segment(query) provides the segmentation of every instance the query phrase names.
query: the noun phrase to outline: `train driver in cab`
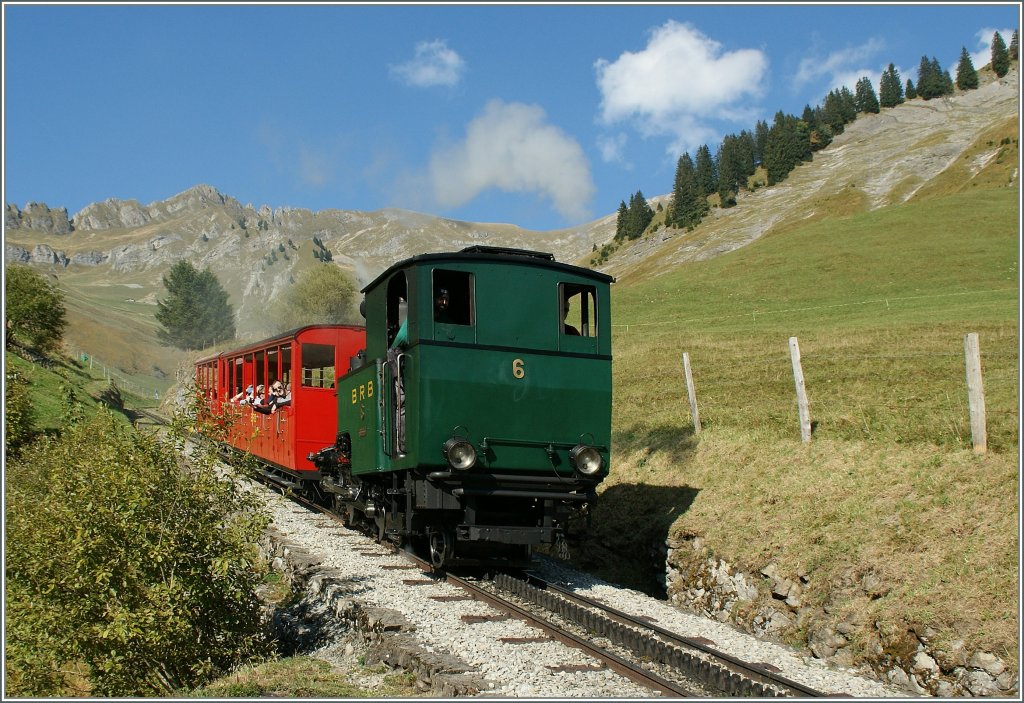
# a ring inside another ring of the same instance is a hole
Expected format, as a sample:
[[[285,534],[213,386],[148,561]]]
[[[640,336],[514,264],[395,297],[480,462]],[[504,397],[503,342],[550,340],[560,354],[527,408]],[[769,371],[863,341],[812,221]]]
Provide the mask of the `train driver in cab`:
[[[562,330],[563,334],[574,336],[581,336],[580,330],[568,323],[567,319],[570,308],[569,294],[568,293],[562,298],[561,305],[562,309],[561,313],[562,321]]]

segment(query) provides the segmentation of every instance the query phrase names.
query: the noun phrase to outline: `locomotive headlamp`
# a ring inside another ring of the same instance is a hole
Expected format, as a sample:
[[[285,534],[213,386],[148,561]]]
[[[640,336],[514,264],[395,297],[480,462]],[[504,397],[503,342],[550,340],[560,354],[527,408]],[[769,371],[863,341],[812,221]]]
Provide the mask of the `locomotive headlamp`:
[[[445,442],[443,450],[446,459],[451,466],[457,470],[466,470],[472,467],[476,463],[477,457],[476,450],[470,442],[460,437],[453,437]]]
[[[602,459],[600,454],[596,448],[580,444],[574,447],[569,454],[570,461],[577,471],[585,475],[592,475],[598,472],[602,465]]]

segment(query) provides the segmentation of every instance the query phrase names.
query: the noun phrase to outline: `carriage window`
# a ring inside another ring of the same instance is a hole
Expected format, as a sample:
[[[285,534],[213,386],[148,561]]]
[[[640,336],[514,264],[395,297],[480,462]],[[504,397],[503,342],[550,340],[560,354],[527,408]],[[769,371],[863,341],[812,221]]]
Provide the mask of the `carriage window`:
[[[333,387],[335,376],[335,349],[333,345],[313,344],[306,343],[301,346],[302,386],[320,388],[328,388]]]
[[[254,371],[255,377],[254,382],[254,386],[265,385],[265,378],[264,355],[264,351],[259,351],[255,353],[254,360]]]
[[[291,382],[291,347],[288,345],[281,348],[281,378],[283,383],[287,384]]]
[[[562,333],[571,336],[596,337],[597,333],[596,287],[592,286],[564,283],[559,285],[559,299],[561,307]]]
[[[279,351],[276,347],[272,349],[267,350],[267,386],[269,387],[280,378],[279,373]]]
[[[435,322],[447,324],[468,325],[473,325],[473,302],[472,298],[473,282],[472,274],[467,272],[435,269],[433,273],[433,314]]]

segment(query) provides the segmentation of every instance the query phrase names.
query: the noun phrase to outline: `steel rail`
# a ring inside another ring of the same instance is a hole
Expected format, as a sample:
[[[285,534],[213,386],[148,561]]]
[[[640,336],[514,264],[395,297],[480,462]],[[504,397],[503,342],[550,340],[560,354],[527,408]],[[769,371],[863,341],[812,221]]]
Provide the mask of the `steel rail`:
[[[678,634],[596,600],[576,593],[564,587],[548,582],[534,573],[526,572],[527,583],[542,590],[549,590],[568,600],[596,609],[608,615],[611,619],[628,626],[651,631],[674,644],[696,650],[718,660],[725,662],[732,671],[759,683],[782,687],[804,697],[828,697],[836,695],[817,690],[793,680],[770,671],[763,666],[749,663],[712,647],[699,640]]]
[[[662,693],[667,697],[694,697],[698,694],[641,668],[549,622],[495,594],[467,580],[450,573],[435,569],[431,564],[410,552],[402,551],[401,553],[416,564],[425,572],[439,575],[447,581],[467,592],[475,598],[511,615],[527,622],[568,646],[582,650],[590,656],[602,662],[610,669],[634,682]]]

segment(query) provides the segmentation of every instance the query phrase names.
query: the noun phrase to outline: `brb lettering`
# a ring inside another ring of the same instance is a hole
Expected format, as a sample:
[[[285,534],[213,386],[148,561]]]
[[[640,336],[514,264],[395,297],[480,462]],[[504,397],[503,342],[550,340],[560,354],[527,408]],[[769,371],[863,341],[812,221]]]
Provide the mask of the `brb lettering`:
[[[351,400],[352,404],[356,404],[358,401],[373,397],[374,393],[374,383],[372,380],[364,384],[362,384],[357,387],[353,387],[351,391]]]

